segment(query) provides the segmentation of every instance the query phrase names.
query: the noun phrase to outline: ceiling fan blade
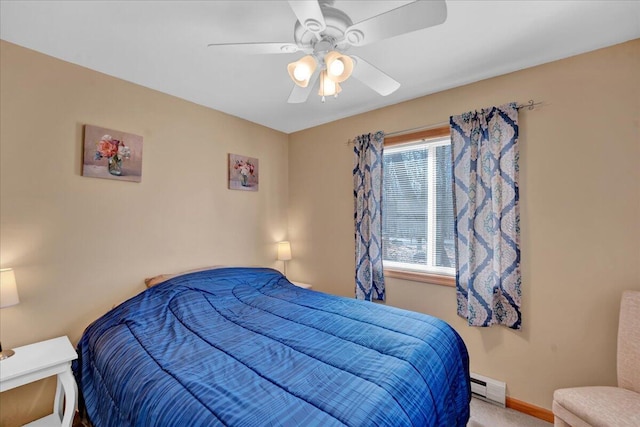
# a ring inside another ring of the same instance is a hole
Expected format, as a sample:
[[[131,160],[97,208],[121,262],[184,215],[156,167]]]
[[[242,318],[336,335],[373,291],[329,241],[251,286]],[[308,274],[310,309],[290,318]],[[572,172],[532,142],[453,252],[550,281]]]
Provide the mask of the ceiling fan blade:
[[[447,14],[447,8],[444,0],[418,0],[350,26],[345,33],[345,38],[351,45],[360,46],[384,39],[441,24],[446,20]]]
[[[325,20],[319,4],[317,0],[290,0],[288,3],[302,26],[312,32],[318,34],[326,28]]]
[[[308,85],[304,88],[294,84],[294,86],[291,92],[287,102],[290,103],[304,103],[308,98],[311,92],[314,90],[316,82],[320,73],[319,69],[316,69],[311,77]]]
[[[268,54],[293,53],[300,50],[296,44],[289,43],[267,42],[259,42],[255,43],[231,43],[209,44],[208,47],[214,49],[217,53],[238,55],[247,54]]]
[[[356,78],[383,96],[387,96],[395,91],[400,87],[400,83],[395,80],[371,64],[356,56],[350,55],[352,59],[354,59],[356,63],[352,73],[352,77]]]

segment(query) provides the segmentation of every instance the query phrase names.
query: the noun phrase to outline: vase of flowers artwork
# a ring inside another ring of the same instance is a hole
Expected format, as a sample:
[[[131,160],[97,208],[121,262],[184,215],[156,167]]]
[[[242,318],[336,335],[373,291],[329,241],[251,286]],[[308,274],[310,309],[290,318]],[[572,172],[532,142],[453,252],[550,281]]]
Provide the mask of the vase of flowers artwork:
[[[233,154],[229,154],[229,188],[248,191],[258,191],[258,159]]]
[[[124,159],[130,159],[130,148],[124,145],[122,141],[115,139],[110,135],[103,135],[97,144],[97,148],[95,154],[95,159],[98,160],[104,158],[108,159],[107,160],[108,171],[111,175],[118,176],[122,175],[122,163]]]
[[[95,160],[99,160],[103,158],[107,158],[107,165],[108,171],[111,175],[118,176],[122,175],[122,166],[123,160],[131,158],[131,151],[129,147],[125,146],[123,142],[115,139],[111,135],[103,135],[97,144],[97,148],[95,154]]]
[[[89,125],[85,125],[85,148],[83,174],[85,176],[141,182],[142,145],[142,137],[127,133]]]
[[[249,186],[249,177],[254,174],[255,168],[253,164],[248,161],[244,160],[236,160],[234,167],[238,172],[240,177],[241,185],[245,187]]]

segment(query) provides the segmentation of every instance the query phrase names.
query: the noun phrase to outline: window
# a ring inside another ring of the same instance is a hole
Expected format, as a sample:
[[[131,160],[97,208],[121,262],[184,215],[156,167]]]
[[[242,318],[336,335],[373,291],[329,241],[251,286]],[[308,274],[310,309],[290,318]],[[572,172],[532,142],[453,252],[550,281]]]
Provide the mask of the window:
[[[454,225],[451,168],[451,152],[449,130],[448,127],[421,133],[385,139],[384,163],[382,236],[383,240],[383,255],[385,275],[448,285],[454,285],[455,263]]]

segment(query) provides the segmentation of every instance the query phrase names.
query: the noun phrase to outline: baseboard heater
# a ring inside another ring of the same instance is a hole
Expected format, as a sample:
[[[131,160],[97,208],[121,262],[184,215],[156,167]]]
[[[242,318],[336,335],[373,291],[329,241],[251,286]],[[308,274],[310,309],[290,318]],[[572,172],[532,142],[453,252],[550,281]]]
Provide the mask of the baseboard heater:
[[[500,406],[505,408],[506,402],[506,383],[495,380],[472,372],[470,375],[471,379],[471,386],[472,396]]]

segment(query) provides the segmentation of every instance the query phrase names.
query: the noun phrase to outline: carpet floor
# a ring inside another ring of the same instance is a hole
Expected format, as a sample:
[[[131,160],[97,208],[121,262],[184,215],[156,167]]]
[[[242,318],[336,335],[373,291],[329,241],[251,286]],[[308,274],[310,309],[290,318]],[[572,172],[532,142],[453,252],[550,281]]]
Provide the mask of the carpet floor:
[[[471,406],[471,418],[466,427],[549,427],[554,425],[545,421],[514,410],[509,408],[503,408],[472,397]]]

